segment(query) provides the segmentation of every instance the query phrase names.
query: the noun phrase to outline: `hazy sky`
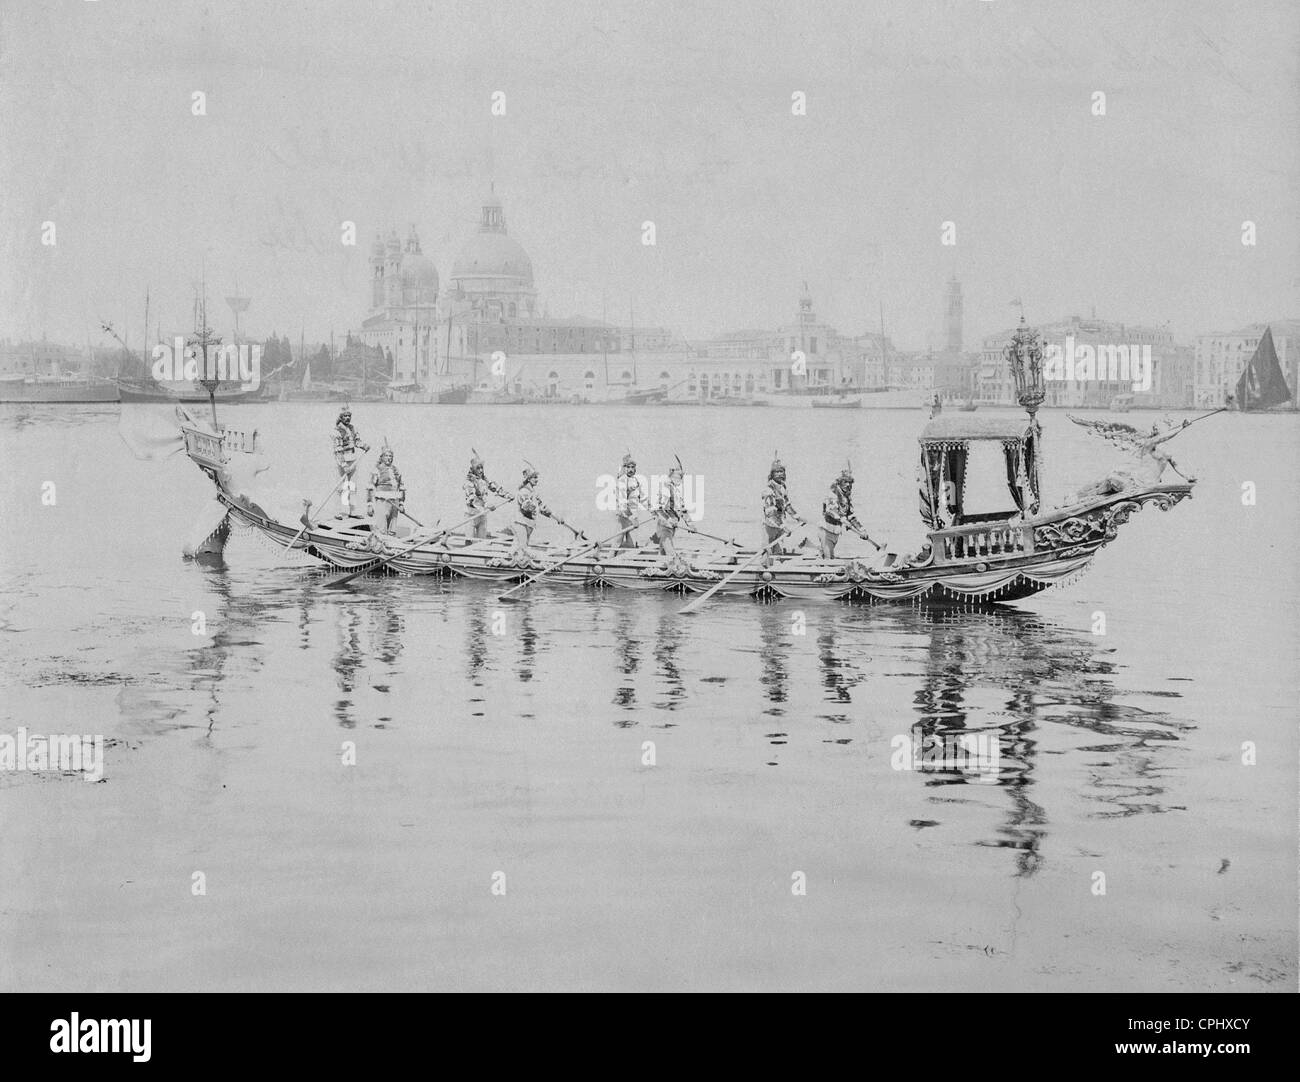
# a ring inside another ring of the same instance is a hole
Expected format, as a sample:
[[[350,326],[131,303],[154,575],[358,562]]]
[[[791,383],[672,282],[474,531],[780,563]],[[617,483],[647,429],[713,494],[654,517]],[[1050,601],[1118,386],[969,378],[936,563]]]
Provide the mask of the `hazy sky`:
[[[359,326],[369,302],[369,246],[376,228],[416,226],[444,281],[493,178],[512,233],[532,255],[540,295],[552,314],[600,315],[673,326],[692,336],[789,321],[806,278],[820,314],[849,334],[885,326],[904,347],[940,346],[944,281],[955,270],[965,287],[967,346],[1014,321],[1010,298],[1022,296],[1031,321],[1076,313],[1163,324],[1182,335],[1300,314],[1300,7],[1294,0],[1186,3],[1072,0],[903,0],[888,3],[434,2],[7,0],[0,9],[0,334],[100,341],[99,320],[125,324],[138,344],[147,286],[165,330],[187,326],[195,282],[205,261],[212,304],[237,286],[253,299],[244,329],[318,338]],[[358,224],[356,248],[339,243],[343,220]],[[642,221],[656,222],[657,246],[641,245]],[[956,223],[956,247],[940,246],[943,221]],[[807,116],[791,115],[793,91],[807,93]],[[207,116],[191,114],[192,91],[205,91]],[[495,90],[506,92],[506,117],[489,112]],[[1241,245],[1244,220],[1256,222],[1257,245]],[[56,246],[40,245],[45,220],[56,222]],[[1106,116],[1091,115],[1094,90],[1106,92]]]

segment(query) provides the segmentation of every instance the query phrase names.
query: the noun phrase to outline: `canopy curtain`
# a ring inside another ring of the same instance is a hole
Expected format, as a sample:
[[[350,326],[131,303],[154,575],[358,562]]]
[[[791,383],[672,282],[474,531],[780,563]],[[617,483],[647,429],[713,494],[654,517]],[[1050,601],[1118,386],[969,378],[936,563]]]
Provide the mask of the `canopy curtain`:
[[[1024,457],[1022,453],[1022,443],[1009,441],[1004,444],[1008,488],[1019,512],[1023,515],[1026,509],[1025,498],[1025,491],[1028,486],[1028,481],[1025,474]]]
[[[1035,515],[1038,511],[1041,503],[1040,480],[1040,445],[1041,429],[1035,417],[1026,435],[1024,445],[1024,467],[1029,489],[1032,493],[1032,501],[1028,512]]]
[[[966,445],[958,443],[927,444],[922,447],[919,473],[921,517],[928,529],[943,529],[950,525],[960,513],[962,488],[964,483],[967,455]]]
[[[931,455],[928,447],[922,444],[918,471],[919,511],[924,524],[929,530],[939,529],[937,518],[938,464],[933,459],[939,457]]]
[[[963,498],[968,451],[965,444],[947,447],[944,454],[944,475],[942,479],[944,483],[940,490],[940,505],[944,514],[945,524],[951,524],[962,511]]]

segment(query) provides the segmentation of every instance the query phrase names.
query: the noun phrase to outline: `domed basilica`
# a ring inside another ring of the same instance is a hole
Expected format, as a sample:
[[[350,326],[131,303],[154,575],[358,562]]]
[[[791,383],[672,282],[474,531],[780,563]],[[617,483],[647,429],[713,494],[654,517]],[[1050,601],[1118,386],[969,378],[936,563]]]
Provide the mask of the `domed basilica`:
[[[451,281],[454,291],[466,298],[476,316],[487,319],[530,317],[535,314],[536,298],[531,260],[520,244],[508,235],[500,199],[492,191],[482,207],[482,217],[478,230],[462,248],[452,268]]]
[[[472,336],[469,326],[535,317],[537,305],[531,260],[518,241],[508,235],[501,199],[492,190],[484,201],[479,228],[464,244],[452,266],[449,290],[441,294],[439,275],[433,263],[423,252],[413,224],[403,245],[394,229],[385,237],[376,235],[370,254],[371,274],[370,312],[358,335],[365,344],[381,347],[390,361],[394,384],[428,383],[435,374],[450,374],[447,354],[464,356]]]

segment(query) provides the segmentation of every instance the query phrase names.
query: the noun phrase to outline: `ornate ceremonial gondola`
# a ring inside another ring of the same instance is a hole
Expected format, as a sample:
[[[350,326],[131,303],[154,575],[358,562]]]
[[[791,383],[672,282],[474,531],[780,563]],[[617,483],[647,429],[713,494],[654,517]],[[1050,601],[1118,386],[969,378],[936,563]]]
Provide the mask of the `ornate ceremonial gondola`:
[[[1023,322],[1007,351],[1029,419],[939,415],[920,434],[920,512],[928,537],[917,554],[887,552],[870,561],[855,558],[827,559],[811,554],[773,555],[769,567],[760,567],[756,550],[692,552],[667,561],[655,551],[618,549],[611,543],[576,556],[584,546],[533,544],[530,557],[515,556],[511,537],[439,536],[428,530],[400,538],[376,534],[366,520],[304,521],[301,527],[276,520],[239,488],[237,459],[258,452],[256,436],[206,423],[178,407],[186,453],[214,483],[225,514],[197,551],[211,555],[223,551],[231,523],[251,529],[281,546],[300,550],[338,570],[353,571],[370,566],[388,573],[487,580],[497,584],[518,583],[563,561],[544,580],[557,586],[703,592],[722,584],[719,593],[759,598],[832,599],[948,605],[990,604],[1018,600],[1078,576],[1135,511],[1152,504],[1165,511],[1192,493],[1192,483],[1149,483],[1118,473],[1063,506],[1042,510],[1040,491],[1042,432],[1035,413],[1042,400],[1041,349]]]

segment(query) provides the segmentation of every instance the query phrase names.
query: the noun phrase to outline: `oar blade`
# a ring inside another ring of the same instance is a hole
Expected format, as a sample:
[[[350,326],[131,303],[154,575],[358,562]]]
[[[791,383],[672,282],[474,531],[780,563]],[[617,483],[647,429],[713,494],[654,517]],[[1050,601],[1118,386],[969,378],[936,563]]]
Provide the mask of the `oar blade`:
[[[347,585],[376,567],[378,563],[369,563],[340,576],[336,577],[321,584],[322,589],[339,589]]]

